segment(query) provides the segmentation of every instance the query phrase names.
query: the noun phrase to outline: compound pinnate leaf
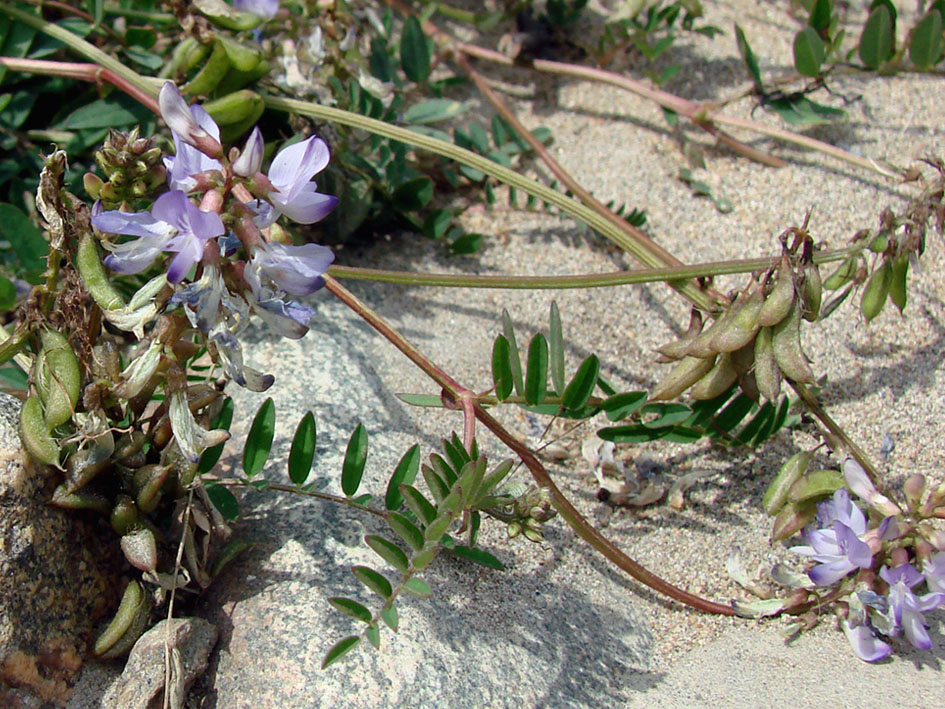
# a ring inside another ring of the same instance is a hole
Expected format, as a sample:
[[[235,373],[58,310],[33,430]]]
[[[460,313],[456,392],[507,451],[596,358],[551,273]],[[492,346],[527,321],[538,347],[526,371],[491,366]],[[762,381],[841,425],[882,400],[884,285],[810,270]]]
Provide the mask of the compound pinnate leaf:
[[[275,408],[271,396],[261,405],[255,416],[247,438],[243,454],[243,470],[249,478],[258,474],[263,468],[270,452],[273,440],[275,420]]]
[[[322,669],[326,668],[343,657],[346,654],[355,648],[360,642],[360,636],[348,636],[335,644],[326,654],[322,663]]]
[[[420,448],[418,444],[414,444],[401,458],[389,481],[385,497],[385,505],[388,510],[397,510],[403,502],[400,486],[404,484],[408,485],[413,482],[419,472]]]
[[[355,619],[367,623],[371,623],[372,615],[369,609],[360,603],[354,600],[342,597],[332,597],[327,600],[332,606],[346,615]]]
[[[308,477],[314,459],[316,440],[316,426],[313,414],[309,410],[300,421],[291,445],[288,461],[288,468],[291,481],[297,485],[302,485]]]
[[[366,463],[368,443],[368,436],[363,424],[359,423],[349,440],[342,466],[342,490],[346,496],[351,497],[356,493],[360,485]]]
[[[394,543],[382,537],[374,535],[367,535],[365,538],[367,545],[381,557],[385,561],[399,571],[406,572],[409,567],[409,561],[405,553]]]
[[[534,336],[529,345],[528,351],[525,387],[525,398],[527,403],[533,405],[540,403],[545,397],[547,390],[547,379],[549,354],[547,341],[543,334],[539,333]]]

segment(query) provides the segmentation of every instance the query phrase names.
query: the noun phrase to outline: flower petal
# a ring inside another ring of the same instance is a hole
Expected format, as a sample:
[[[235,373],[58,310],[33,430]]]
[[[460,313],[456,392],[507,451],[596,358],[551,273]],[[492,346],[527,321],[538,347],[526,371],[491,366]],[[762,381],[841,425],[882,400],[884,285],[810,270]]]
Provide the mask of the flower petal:
[[[334,259],[334,254],[329,248],[314,244],[306,244],[302,246],[294,246],[273,242],[257,247],[250,265],[250,269],[257,269],[279,288],[293,295],[308,295],[323,285],[322,276]]]
[[[262,163],[264,146],[262,136],[258,127],[254,127],[253,131],[247,140],[245,147],[238,157],[232,164],[232,168],[235,173],[243,177],[253,177],[260,169]]]
[[[818,586],[830,586],[843,578],[857,567],[845,558],[839,558],[831,562],[818,565],[812,568],[808,573],[809,578]]]
[[[926,650],[930,649],[932,644],[925,624],[921,613],[907,610],[903,613],[902,624],[904,633],[911,644],[917,648],[922,650]]]
[[[312,224],[325,218],[336,206],[339,198],[315,192],[301,192],[296,195],[292,201],[283,203],[275,193],[271,193],[270,197],[281,212],[294,221],[301,224]]]
[[[279,191],[282,197],[286,202],[290,202],[298,191],[317,173],[324,169],[329,162],[330,154],[326,143],[315,135],[306,140],[286,147],[277,154],[273,161],[268,174],[269,180]]]
[[[122,234],[143,237],[155,237],[168,238],[174,233],[174,227],[146,212],[122,212],[114,210],[109,210],[101,213],[91,218],[91,224],[104,233]]]
[[[869,662],[874,662],[884,659],[890,655],[891,647],[883,641],[879,640],[867,625],[851,626],[845,618],[841,623],[842,628],[856,655],[862,660]]]

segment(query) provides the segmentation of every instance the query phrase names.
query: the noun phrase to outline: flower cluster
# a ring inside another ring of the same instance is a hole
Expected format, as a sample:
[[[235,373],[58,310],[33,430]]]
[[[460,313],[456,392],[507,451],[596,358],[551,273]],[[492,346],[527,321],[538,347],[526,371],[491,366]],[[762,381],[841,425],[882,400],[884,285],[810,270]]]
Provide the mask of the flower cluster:
[[[274,225],[280,214],[305,225],[322,220],[337,204],[337,198],[319,193],[311,178],[326,167],[330,156],[325,142],[314,136],[284,148],[274,157],[267,176],[261,173],[264,147],[260,129],[254,128],[243,150],[224,157],[218,126],[201,106],[190,106],[170,81],[160,91],[159,102],[162,116],[172,131],[176,154],[163,158],[169,190],[157,198],[148,211],[104,211],[99,203],[93,209],[92,225],[103,233],[137,237],[131,241],[104,244],[110,252],[104,263],[117,273],[132,274],[146,270],[163,253],[174,254],[167,268],[166,281],[179,288],[168,301],[168,307],[181,306],[191,324],[207,336],[208,348],[234,381],[257,391],[267,388],[273,380],[243,366],[238,336],[246,327],[252,312],[283,336],[297,339],[306,333],[313,310],[285,297],[309,295],[325,284],[322,275],[334,259],[330,249],[314,244],[295,246],[274,240],[281,232]],[[183,282],[196,266],[196,281]]]
[[[891,647],[880,636],[892,638],[902,634],[918,649],[929,649],[932,643],[922,614],[945,604],[945,550],[930,555],[927,544],[921,557],[911,561],[905,538],[915,530],[901,527],[899,520],[903,513],[899,505],[877,491],[863,468],[851,457],[841,465],[847,488],[837,489],[831,499],[819,503],[816,520],[803,534],[806,544],[792,547],[790,551],[807,556],[817,563],[807,572],[812,583],[819,587],[838,586],[845,582],[852,583],[852,589],[846,597],[846,613],[841,625],[857,656],[872,663],[890,655]],[[860,499],[878,522],[872,525],[863,510],[853,501],[848,488]],[[924,583],[929,591],[922,596],[913,591]],[[884,558],[891,564],[882,564],[877,576],[871,569],[881,564]],[[883,550],[887,554],[877,560]]]

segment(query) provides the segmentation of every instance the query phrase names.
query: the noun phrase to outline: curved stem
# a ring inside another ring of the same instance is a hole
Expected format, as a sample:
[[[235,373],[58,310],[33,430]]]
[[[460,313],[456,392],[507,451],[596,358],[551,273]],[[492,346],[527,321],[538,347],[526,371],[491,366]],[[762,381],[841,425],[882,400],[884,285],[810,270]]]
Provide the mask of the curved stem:
[[[732,274],[748,273],[768,268],[777,263],[778,257],[774,256],[712,262],[663,268],[639,269],[596,274],[576,274],[553,276],[507,275],[487,275],[424,273],[333,265],[328,269],[329,274],[340,279],[393,283],[403,285],[497,289],[566,289],[607,287]],[[846,248],[815,253],[813,258],[815,263],[822,264],[840,261],[861,250],[860,245]]]
[[[692,595],[670,584],[646,569],[629,557],[592,527],[559,490],[532,452],[506,430],[477,403],[466,395],[469,391],[460,385],[396,331],[374,311],[330,276],[325,276],[326,288],[393,344],[444,389],[444,397],[457,401],[464,398],[471,401],[475,417],[521,458],[539,485],[549,490],[557,510],[576,533],[608,559],[639,582],[682,603],[706,612],[724,615],[736,615],[731,607]]]
[[[343,505],[387,519],[387,512],[358,503],[349,498],[313,490],[306,490],[300,487],[268,482],[266,488],[319,499]],[[238,479],[214,480],[219,485],[229,487],[254,487],[251,482]]]

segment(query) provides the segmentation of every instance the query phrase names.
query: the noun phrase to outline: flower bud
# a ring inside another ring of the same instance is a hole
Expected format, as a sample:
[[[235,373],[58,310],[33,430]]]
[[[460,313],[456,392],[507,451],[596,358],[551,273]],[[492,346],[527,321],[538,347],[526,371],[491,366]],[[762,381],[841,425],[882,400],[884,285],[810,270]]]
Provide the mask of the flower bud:
[[[222,147],[220,143],[202,128],[198,124],[183,96],[174,84],[168,81],[163,86],[159,95],[159,104],[161,116],[167,125],[185,142],[195,147],[209,157],[218,158],[222,156]]]
[[[233,172],[242,177],[250,178],[254,176],[260,169],[262,165],[264,146],[263,140],[258,127],[254,127],[241,154],[232,164]]]
[[[936,550],[925,539],[918,539],[915,544],[915,556],[918,561],[922,562],[923,568],[926,561],[930,559],[934,555]]]
[[[921,524],[918,528],[919,533],[936,549],[939,551],[945,551],[945,530],[934,529],[930,524]]]
[[[917,473],[909,477],[905,482],[903,488],[905,497],[909,507],[913,510],[917,510],[921,504],[921,500],[926,488],[926,479],[924,475]]]
[[[909,559],[909,555],[907,550],[901,547],[894,549],[890,555],[890,566],[895,567],[908,563]]]
[[[94,200],[99,199],[99,194],[104,183],[102,179],[93,173],[86,173],[83,177],[83,185],[87,193]]]

